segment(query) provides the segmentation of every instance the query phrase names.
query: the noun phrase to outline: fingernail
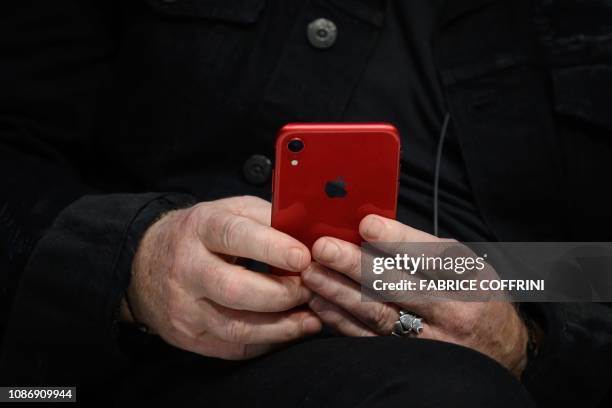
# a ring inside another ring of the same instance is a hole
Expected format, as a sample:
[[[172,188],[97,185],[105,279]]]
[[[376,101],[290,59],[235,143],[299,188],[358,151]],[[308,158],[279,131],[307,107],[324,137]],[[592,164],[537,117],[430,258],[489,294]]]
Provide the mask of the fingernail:
[[[364,238],[375,240],[380,237],[385,226],[384,224],[378,217],[372,216],[366,221],[364,228]]]
[[[337,244],[331,240],[325,239],[323,243],[322,247],[318,254],[318,259],[323,262],[330,263],[334,261],[338,255],[339,251],[339,248]]]
[[[316,333],[320,331],[321,327],[320,320],[315,317],[311,316],[306,318],[305,318],[303,322],[302,323],[302,328],[304,333]]]
[[[311,298],[308,303],[308,305],[312,310],[316,312],[319,308],[319,306],[322,300],[321,297],[315,294],[311,297]]]
[[[290,268],[291,268],[295,271],[301,270],[303,266],[304,254],[303,250],[297,248],[293,248],[289,250],[287,257],[287,262]]]

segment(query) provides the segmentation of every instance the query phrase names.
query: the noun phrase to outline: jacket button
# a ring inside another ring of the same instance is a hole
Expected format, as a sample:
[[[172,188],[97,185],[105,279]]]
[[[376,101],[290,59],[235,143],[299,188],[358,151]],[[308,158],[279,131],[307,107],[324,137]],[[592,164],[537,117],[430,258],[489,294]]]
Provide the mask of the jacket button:
[[[243,173],[245,178],[250,184],[257,185],[265,184],[270,178],[272,170],[272,163],[270,159],[265,156],[261,155],[252,155],[244,164],[243,169]]]
[[[320,49],[327,49],[334,45],[336,41],[338,33],[336,25],[330,20],[323,18],[319,18],[310,23],[307,30],[307,36],[310,43],[313,47]]]

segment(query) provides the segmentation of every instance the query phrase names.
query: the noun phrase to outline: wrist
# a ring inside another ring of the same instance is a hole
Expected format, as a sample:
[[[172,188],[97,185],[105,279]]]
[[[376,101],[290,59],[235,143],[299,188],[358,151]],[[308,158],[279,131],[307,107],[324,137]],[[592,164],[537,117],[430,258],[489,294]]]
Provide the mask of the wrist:
[[[523,327],[523,334],[521,343],[523,351],[521,361],[514,373],[519,378],[521,378],[523,373],[527,367],[537,356],[538,352],[538,348],[541,343],[543,335],[543,332],[532,317],[525,311],[524,305],[520,304],[516,304],[517,315]]]
[[[134,272],[140,268],[137,264],[145,258],[140,250],[145,240],[145,235],[150,235],[151,229],[164,215],[177,209],[190,207],[195,203],[195,199],[190,195],[179,193],[151,193],[142,195],[143,199],[138,208],[134,208],[134,212],[123,240],[123,244],[116,266],[118,280],[113,298],[113,314],[112,318],[114,323],[121,323],[127,326],[133,326],[140,323],[139,319],[141,314],[145,316],[145,308],[142,313],[136,311],[139,299],[136,298],[140,289],[134,290],[135,283],[138,279]],[[136,255],[139,251],[138,260]],[[136,306],[131,308],[130,304]]]
[[[155,279],[153,275],[161,265],[166,265],[171,257],[167,251],[174,240],[173,234],[175,221],[181,217],[186,210],[173,210],[161,214],[144,233],[133,258],[130,283],[125,292],[121,302],[122,317],[142,331],[149,333],[155,333],[155,306],[147,300],[156,297],[152,295],[156,292],[154,285]]]

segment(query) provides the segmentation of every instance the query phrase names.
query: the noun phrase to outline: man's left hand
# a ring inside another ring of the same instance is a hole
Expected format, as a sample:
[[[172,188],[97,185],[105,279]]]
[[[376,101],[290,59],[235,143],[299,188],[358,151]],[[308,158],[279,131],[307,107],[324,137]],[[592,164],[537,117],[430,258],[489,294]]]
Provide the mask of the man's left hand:
[[[528,332],[512,303],[500,301],[482,302],[439,301],[435,302],[406,302],[400,304],[362,301],[360,285],[361,252],[358,246],[335,238],[325,237],[318,240],[312,248],[312,255],[315,261],[302,275],[305,283],[315,294],[309,303],[311,309],[318,314],[323,322],[340,333],[349,336],[368,336],[391,335],[394,323],[399,319],[399,310],[409,310],[423,318],[423,331],[418,337],[449,342],[471,348],[492,357],[519,378],[525,366]],[[393,220],[369,214],[360,224],[360,234],[367,242],[397,242],[416,243],[446,241]]]

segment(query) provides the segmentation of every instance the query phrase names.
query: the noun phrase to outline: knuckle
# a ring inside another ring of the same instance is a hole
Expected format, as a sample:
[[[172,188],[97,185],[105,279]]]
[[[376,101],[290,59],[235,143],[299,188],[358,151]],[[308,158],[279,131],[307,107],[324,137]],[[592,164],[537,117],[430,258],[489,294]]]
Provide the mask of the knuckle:
[[[450,320],[447,324],[447,331],[455,337],[463,338],[465,333],[467,332],[467,331],[464,326],[464,322],[459,315],[457,317]]]
[[[456,307],[454,315],[449,321],[450,331],[457,337],[464,339],[473,336],[475,332],[474,329],[478,321],[478,316],[474,309],[468,305],[463,305],[460,307]]]
[[[167,315],[167,319],[168,325],[171,331],[175,332],[179,332],[184,330],[184,323],[183,318],[184,314],[182,308],[175,302],[169,302],[168,306]]]
[[[168,316],[167,322],[168,328],[166,335],[172,342],[181,346],[186,346],[190,344],[196,340],[197,336],[191,328],[190,323],[185,319],[179,315],[175,314]]]
[[[219,206],[227,209],[234,213],[239,214],[243,213],[247,209],[251,206],[255,205],[264,200],[258,197],[251,195],[238,195],[235,196],[224,198],[214,201],[215,204]]]
[[[356,252],[351,251],[351,255],[348,256],[347,266],[348,270],[354,273],[355,274],[359,274],[359,273],[361,269],[361,258],[359,252],[354,253]]]
[[[206,238],[210,238],[219,231],[222,226],[221,222],[227,216],[227,212],[223,208],[213,205],[201,207],[198,211],[194,210],[190,215],[192,218],[191,222],[196,222],[200,227],[200,235]]]
[[[203,233],[204,237],[209,238],[217,236],[223,231],[224,225],[228,217],[227,213],[223,210],[216,208],[212,207],[203,217],[203,223],[205,226]]]
[[[209,207],[208,203],[198,203],[187,209],[186,210],[186,214],[184,218],[184,223],[190,223],[196,221],[200,219],[205,215],[207,210]]]
[[[175,326],[171,332],[170,335],[174,342],[175,342],[183,348],[191,348],[197,339],[197,337],[191,332],[185,328],[180,326]]]
[[[181,229],[183,231],[191,231],[196,235],[201,234],[199,235],[205,234],[207,228],[202,228],[206,222],[211,206],[207,203],[199,203],[188,209],[186,215],[182,218]]]
[[[383,330],[391,325],[393,321],[393,317],[391,312],[391,308],[384,304],[380,303],[373,307],[373,310],[369,324],[369,326],[374,328],[379,331]]]
[[[165,337],[164,340],[180,348],[189,351],[196,352],[201,348],[201,343],[200,336],[196,333],[190,331],[186,331],[177,329],[172,332],[169,337]]]
[[[239,238],[242,233],[244,229],[244,223],[239,217],[231,216],[227,216],[223,219],[220,231],[222,245],[225,249],[233,247],[235,243],[239,241]]]
[[[243,195],[241,196],[235,197],[236,199],[237,211],[239,215],[245,213],[248,208],[259,205],[266,201],[256,196],[248,195]]]
[[[263,235],[260,239],[261,249],[261,254],[263,258],[269,260],[272,256],[274,252],[275,243],[273,239],[267,235]]]
[[[210,282],[215,282],[217,288],[221,289],[225,285],[224,281],[226,277],[227,272],[226,272],[222,263],[214,262],[211,261],[211,258],[207,258],[208,262],[205,261],[204,265],[202,267],[202,272],[206,279]]]
[[[220,276],[218,288],[220,300],[227,305],[236,308],[240,307],[242,304],[243,291],[241,282],[233,277],[235,276],[222,270],[220,267],[215,267],[218,271],[219,276]]]
[[[249,340],[250,331],[247,324],[243,320],[239,319],[234,319],[227,324],[225,332],[225,340],[232,342],[239,343],[247,343]]]

